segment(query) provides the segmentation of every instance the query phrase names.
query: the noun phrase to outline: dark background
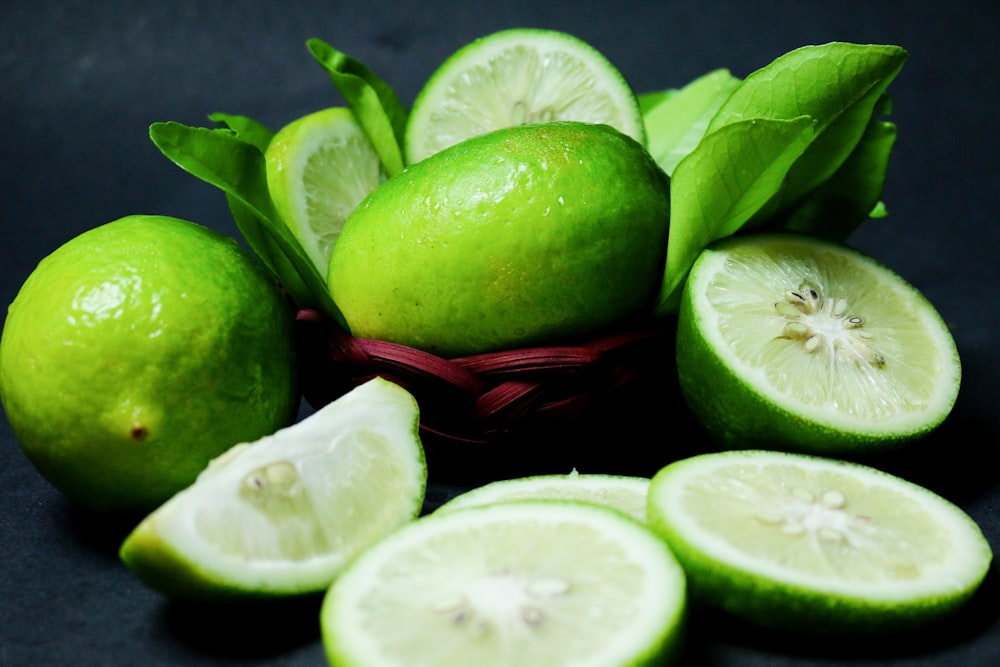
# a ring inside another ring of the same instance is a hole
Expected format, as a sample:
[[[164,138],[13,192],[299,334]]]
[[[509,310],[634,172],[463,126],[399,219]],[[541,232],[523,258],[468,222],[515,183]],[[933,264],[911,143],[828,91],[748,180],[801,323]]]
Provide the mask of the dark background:
[[[891,87],[899,133],[885,195],[890,217],[866,223],[850,240],[909,279],[937,306],[954,333],[965,366],[962,392],[950,420],[926,441],[884,461],[885,467],[924,484],[959,504],[979,522],[995,550],[1000,548],[1000,477],[994,455],[1000,440],[1000,353],[998,188],[996,125],[998,60],[994,47],[1000,16],[996,2],[778,1],[513,1],[478,3],[398,0],[393,2],[208,2],[47,2],[3,0],[0,7],[0,302],[3,313],[38,260],[78,233],[131,213],[167,214],[189,219],[237,236],[221,193],[181,171],[158,152],[146,135],[151,121],[170,120],[208,126],[207,114],[216,111],[250,115],[274,129],[306,113],[344,102],[304,47],[306,38],[319,37],[369,65],[408,103],[444,57],[475,37],[506,27],[551,27],[574,33],[604,52],[639,92],[679,86],[714,68],[725,67],[741,77],[797,46],[837,40],[899,44],[910,50],[910,59]],[[314,600],[265,606],[224,608],[169,602],[139,584],[117,560],[116,549],[129,525],[75,508],[39,477],[18,448],[5,417],[0,419],[0,665],[324,664]],[[952,621],[917,636],[860,644],[807,640],[757,631],[717,615],[699,612],[691,620],[687,665],[1000,665],[997,577],[991,575],[973,604]],[[435,484],[427,499],[431,507],[459,489]]]

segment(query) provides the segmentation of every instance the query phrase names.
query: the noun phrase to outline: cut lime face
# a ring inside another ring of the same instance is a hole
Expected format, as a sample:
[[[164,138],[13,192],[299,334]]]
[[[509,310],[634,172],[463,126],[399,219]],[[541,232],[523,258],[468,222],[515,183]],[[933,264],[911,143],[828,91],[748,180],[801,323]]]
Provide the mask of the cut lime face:
[[[321,617],[324,644],[331,664],[373,667],[447,667],[527,665],[538,667],[565,665],[584,667],[660,664],[677,649],[685,602],[685,580],[680,566],[662,541],[646,527],[616,511],[586,503],[547,500],[511,502],[427,516],[403,528],[361,555],[334,583],[324,600]]]
[[[636,96],[618,69],[599,51],[576,37],[558,31],[537,29],[511,29],[494,33],[471,42],[453,54],[434,72],[415,100],[409,117],[405,135],[407,161],[412,164],[465,139],[508,126],[556,120],[569,120],[610,125],[641,143],[645,142],[645,129]]]
[[[492,482],[460,494],[435,510],[441,512],[512,501],[548,499],[588,502],[612,508],[625,513],[638,521],[645,521],[647,494],[650,482],[648,478],[602,474],[580,474],[575,472],[567,475],[542,475]]]
[[[180,597],[277,596],[323,591],[343,566],[372,543],[419,515],[426,486],[426,467],[418,435],[418,410],[412,395],[396,385],[376,377],[294,425],[255,442],[239,445],[212,462],[195,482],[145,518],[125,540],[120,551],[121,558],[144,582],[168,595]]]
[[[831,454],[899,445],[931,431],[950,413],[958,394],[961,370],[955,342],[938,312],[914,287],[874,260],[853,249],[806,236],[757,234],[730,238],[706,249],[692,267],[684,293],[678,322],[677,365],[682,388],[691,407],[712,434],[728,446],[791,449]]]
[[[747,450],[700,455],[669,464],[653,477],[649,497],[649,521],[664,537],[686,569],[694,600],[721,607],[756,623],[812,633],[836,634],[885,632],[923,625],[953,612],[976,590],[989,568],[992,552],[979,527],[959,508],[924,488],[869,467],[806,455]]]
[[[331,252],[345,220],[363,198],[378,186],[386,178],[378,156],[367,137],[349,109],[336,107],[322,110],[292,121],[276,133],[265,152],[268,189],[276,210],[316,266],[321,276],[326,276]]]

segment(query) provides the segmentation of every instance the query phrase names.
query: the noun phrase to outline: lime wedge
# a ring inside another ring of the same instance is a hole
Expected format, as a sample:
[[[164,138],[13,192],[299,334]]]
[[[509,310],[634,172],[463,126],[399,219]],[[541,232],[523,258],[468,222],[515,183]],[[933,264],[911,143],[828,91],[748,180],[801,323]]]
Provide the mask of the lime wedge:
[[[142,581],[168,595],[179,597],[280,596],[323,591],[345,564],[370,545],[420,513],[428,475],[418,434],[418,408],[411,394],[394,384],[376,377],[297,423],[255,442],[238,445],[212,462],[191,486],[174,496],[142,521],[125,540],[120,550],[121,559]]]
[[[465,139],[508,126],[556,120],[569,120],[610,125],[641,143],[645,143],[645,129],[636,96],[619,70],[598,50],[574,36],[559,31],[538,29],[508,29],[482,37],[464,46],[447,59],[432,75],[415,99],[405,133],[405,147],[408,163],[414,163]]]
[[[958,609],[978,587],[989,568],[992,552],[979,527],[960,509],[929,490],[870,467],[802,454],[750,450],[704,454],[669,464],[653,477],[649,495],[649,521],[664,537],[688,573],[692,600],[720,607],[755,623],[798,631],[834,635],[882,633],[925,625]]]
[[[511,501],[544,499],[571,500],[594,503],[621,511],[640,521],[645,521],[647,494],[650,482],[649,478],[594,473],[580,474],[575,471],[567,475],[540,475],[507,480],[495,481],[460,494],[438,508],[436,512],[445,512],[471,507]]]
[[[497,504],[426,516],[402,528],[363,554],[338,577],[324,599],[321,616],[324,645],[331,665],[376,667],[506,667],[512,665],[588,667],[661,664],[676,651],[686,602],[684,573],[662,540],[646,527],[619,512],[592,504],[569,501],[536,500]]]
[[[930,432],[950,414],[959,390],[961,370],[957,349],[949,330],[931,303],[898,275],[855,249],[802,235],[756,234],[731,237],[704,250],[690,271],[678,317],[677,366],[682,390],[696,415],[719,441],[728,446],[794,450],[831,455],[897,446]]]
[[[322,276],[326,276],[331,252],[346,218],[364,197],[377,187],[386,177],[378,156],[350,109],[335,107],[312,113],[289,123],[277,132],[264,152],[268,189],[277,213],[299,242]]]

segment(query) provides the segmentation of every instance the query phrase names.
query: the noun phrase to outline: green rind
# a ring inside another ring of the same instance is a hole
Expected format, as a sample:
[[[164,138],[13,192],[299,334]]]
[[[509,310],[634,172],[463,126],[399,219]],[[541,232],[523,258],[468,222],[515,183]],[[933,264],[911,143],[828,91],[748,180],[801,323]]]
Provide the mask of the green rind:
[[[263,590],[251,591],[231,582],[220,579],[210,571],[205,570],[167,542],[161,539],[155,530],[149,524],[141,523],[129,534],[119,549],[119,558],[134,575],[146,586],[165,595],[178,599],[209,600],[237,598],[275,598],[321,590],[323,586],[313,587],[307,585],[276,590]]]
[[[75,503],[97,511],[147,512],[192,482],[209,460],[241,440],[258,438],[293,421],[299,401],[291,310],[268,269],[235,240],[192,222],[171,217],[136,214],[111,221],[80,234],[46,256],[24,282],[10,307],[0,342],[0,393],[7,417],[21,447],[41,475]]]
[[[938,497],[942,503],[952,508],[957,522],[978,537],[982,552],[982,569],[961,586],[943,593],[901,600],[847,594],[830,589],[820,589],[785,581],[777,581],[714,555],[698,542],[697,537],[678,529],[672,517],[682,510],[663,502],[664,489],[673,484],[683,484],[685,474],[692,461],[700,458],[750,455],[754,452],[723,452],[698,456],[668,464],[653,477],[648,502],[649,524],[666,542],[686,572],[692,604],[718,608],[759,626],[816,636],[857,637],[883,636],[920,628],[940,621],[956,612],[975,594],[988,571],[992,556],[991,549],[977,524],[960,509],[945,499]],[[879,471],[845,462],[849,466],[889,476]],[[922,493],[932,493],[914,485]],[[809,455],[788,454],[793,457]]]
[[[508,127],[464,141],[411,166],[376,188],[348,218],[331,257],[328,286],[353,335],[400,343],[447,357],[532,345],[590,333],[648,310],[662,274],[669,220],[669,183],[666,175],[635,140],[609,126],[566,121]]]
[[[846,456],[900,448],[936,429],[947,417],[957,397],[962,368],[954,341],[948,333],[949,349],[943,351],[955,364],[955,389],[949,402],[921,422],[906,428],[882,428],[864,425],[852,429],[845,422],[827,421],[786,408],[755,387],[727,362],[721,353],[710,346],[701,330],[703,326],[696,302],[700,295],[699,283],[689,278],[681,296],[676,343],[676,364],[680,386],[686,403],[714,440],[724,447],[744,449],[761,448],[796,452]],[[947,328],[932,304],[914,288],[872,258],[846,246],[836,245],[856,255],[859,261],[869,262],[887,271],[912,291],[915,307],[925,309],[946,333]],[[690,276],[695,277],[699,266],[712,252],[725,252],[728,245],[743,243],[752,237],[741,236],[724,239],[708,247],[694,263]],[[820,245],[832,243],[795,233],[755,233],[756,238],[793,238]]]

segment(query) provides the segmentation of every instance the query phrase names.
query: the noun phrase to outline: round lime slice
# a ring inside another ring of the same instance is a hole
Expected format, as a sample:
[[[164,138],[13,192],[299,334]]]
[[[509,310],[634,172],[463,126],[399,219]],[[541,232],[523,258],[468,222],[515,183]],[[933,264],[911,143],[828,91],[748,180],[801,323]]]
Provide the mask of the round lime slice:
[[[869,467],[802,454],[747,450],[699,455],[670,464],[654,475],[649,492],[649,522],[662,534],[688,573],[692,599],[722,608],[758,624],[811,633],[841,635],[883,633],[926,624],[953,612],[971,596],[984,578],[992,558],[991,550],[979,527],[961,509],[925,488]]]
[[[142,581],[168,595],[177,597],[280,596],[323,591],[346,564],[371,544],[419,515],[428,476],[418,434],[418,408],[411,394],[394,384],[376,377],[297,423],[255,442],[238,445],[209,464],[193,485],[177,494],[143,520],[125,540],[120,549],[121,559]]]
[[[730,238],[706,249],[691,268],[678,317],[677,365],[682,391],[697,416],[723,445],[834,454],[901,445],[939,426],[950,412],[958,395],[961,370],[956,344],[940,315],[926,298],[894,272],[857,250],[811,237],[787,234],[752,234]]]
[[[312,113],[289,123],[276,133],[265,152],[266,173],[269,192],[277,213],[299,242],[322,276],[326,276],[331,252],[347,217],[363,199],[386,178],[378,156],[350,109],[335,107]]]
[[[460,494],[438,508],[436,512],[445,512],[471,507],[511,501],[544,499],[571,500],[594,503],[621,511],[640,521],[645,521],[647,494],[650,482],[649,478],[594,473],[580,474],[575,471],[567,475],[540,475],[492,482]]]
[[[323,638],[330,664],[372,667],[483,667],[516,665],[585,667],[664,664],[679,644],[685,601],[685,574],[662,540],[646,527],[619,512],[587,503],[547,500],[527,500],[432,514],[404,527],[364,553],[338,577],[326,595],[321,614]]]
[[[645,143],[645,130],[637,98],[619,70],[598,50],[576,37],[559,31],[538,29],[508,29],[479,38],[458,50],[435,71],[415,99],[405,132],[405,149],[408,163],[413,163],[465,139],[508,126],[556,120],[569,120],[610,125],[641,143]]]

